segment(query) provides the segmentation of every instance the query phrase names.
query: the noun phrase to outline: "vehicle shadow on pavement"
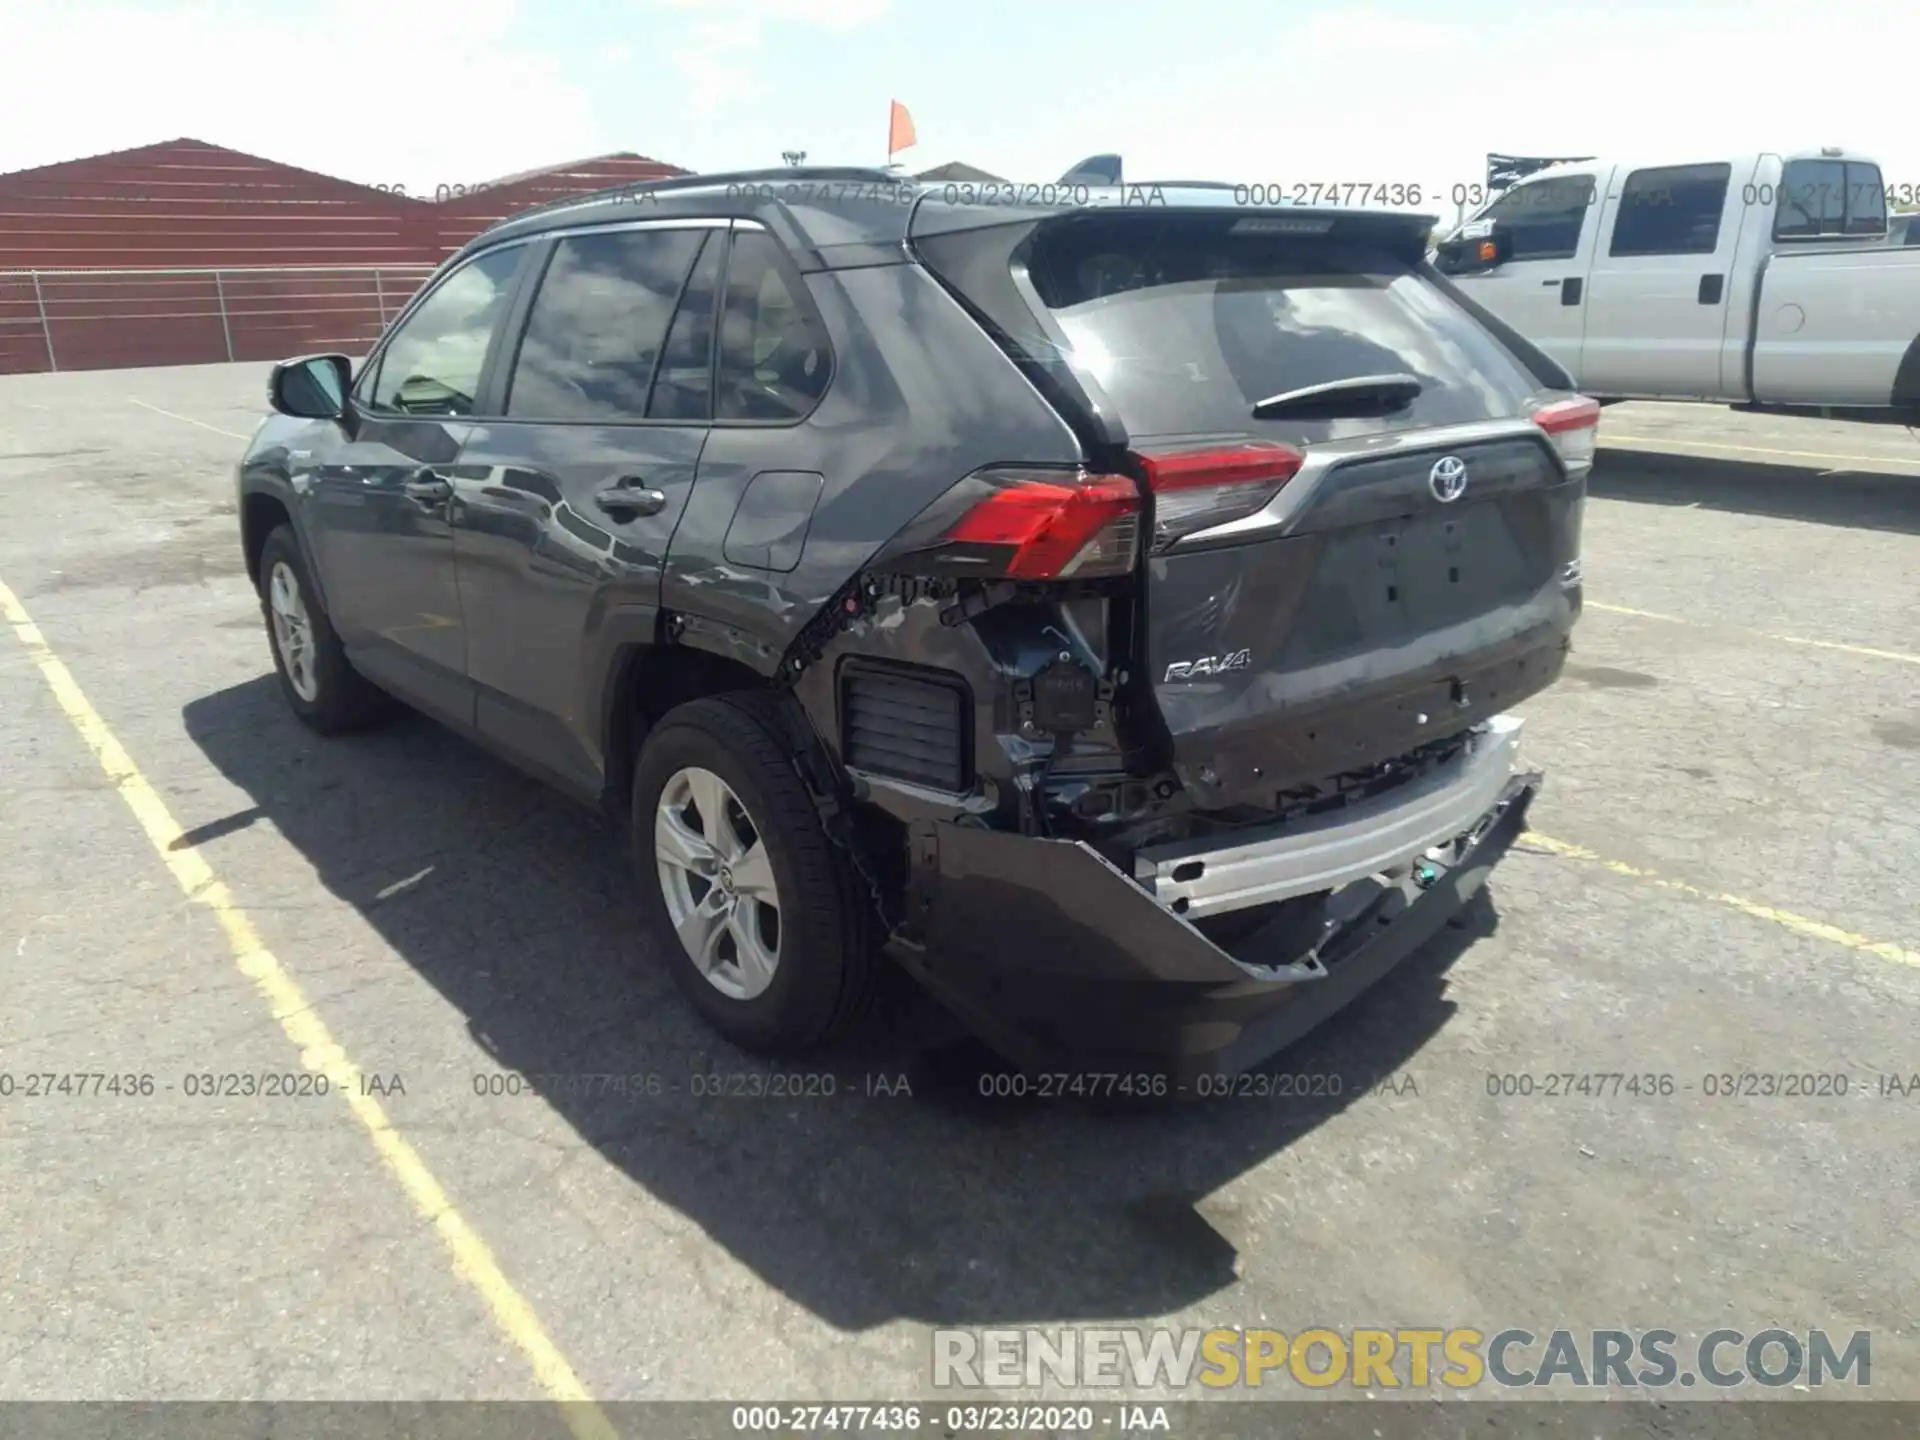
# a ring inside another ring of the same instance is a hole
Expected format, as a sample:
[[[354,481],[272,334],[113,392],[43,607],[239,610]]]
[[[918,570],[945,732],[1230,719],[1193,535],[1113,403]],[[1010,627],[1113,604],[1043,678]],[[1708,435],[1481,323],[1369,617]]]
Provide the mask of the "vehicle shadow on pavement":
[[[1288,1086],[1253,1080],[1244,1093],[1190,1104],[1130,1108],[991,1098],[994,1073],[904,975],[884,988],[874,1023],[827,1059],[780,1069],[741,1054],[704,1028],[639,936],[632,877],[619,832],[433,723],[407,714],[367,734],[324,741],[297,725],[269,675],[187,705],[187,733],[319,875],[463,1015],[479,1047],[472,1070],[558,1077],[532,1105],[547,1104],[611,1165],[688,1218],[769,1284],[834,1326],[854,1331],[902,1318],[936,1324],[1045,1323],[1176,1311],[1234,1283],[1236,1250],[1193,1206],[1370,1093],[1387,1105],[1382,1078],[1420,1076],[1410,1063],[1451,1014],[1446,969],[1498,920],[1484,892],[1440,936],[1350,1009],[1279,1057],[1270,1073],[1321,1078]],[[660,1094],[617,1093],[592,1076],[659,1076]],[[503,1102],[462,1095],[477,1132],[497,1124]],[[782,1076],[795,1095],[767,1097],[767,1076]],[[282,955],[296,977],[309,959],[294,948]],[[1306,1098],[1274,1093],[1289,1088],[1339,1092]],[[1287,1224],[1284,1208],[1258,1222],[1266,1229]]]
[[[1829,472],[1820,467],[1762,463],[1635,450],[1606,449],[1603,444],[1588,481],[1590,498],[1692,507],[1857,528],[1920,534],[1920,473],[1906,475],[1852,471]],[[1920,463],[1920,442],[1915,443],[1912,459]]]

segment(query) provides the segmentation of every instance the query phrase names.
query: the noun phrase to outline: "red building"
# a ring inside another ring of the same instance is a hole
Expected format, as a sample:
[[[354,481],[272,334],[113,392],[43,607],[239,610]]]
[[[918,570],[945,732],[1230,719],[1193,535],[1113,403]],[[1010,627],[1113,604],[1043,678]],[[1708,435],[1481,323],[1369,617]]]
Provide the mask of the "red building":
[[[472,187],[443,186],[435,196],[413,196],[331,177],[188,138],[0,175],[0,373],[273,358],[308,349],[364,350],[390,315],[446,255],[496,221],[521,209],[590,190],[688,173],[636,154],[612,154],[529,172]]]
[[[466,189],[456,185],[440,187],[433,196],[425,198],[437,216],[440,259],[499,220],[534,206],[597,190],[689,174],[686,170],[631,153],[615,153],[508,176]]]

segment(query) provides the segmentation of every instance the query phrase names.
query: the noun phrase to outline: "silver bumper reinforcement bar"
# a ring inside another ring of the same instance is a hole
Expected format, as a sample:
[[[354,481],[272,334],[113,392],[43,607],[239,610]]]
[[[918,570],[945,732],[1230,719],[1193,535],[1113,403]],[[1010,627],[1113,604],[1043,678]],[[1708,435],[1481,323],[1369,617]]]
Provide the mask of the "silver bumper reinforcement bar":
[[[1500,799],[1519,766],[1522,720],[1501,714],[1471,735],[1466,750],[1439,770],[1381,796],[1331,814],[1253,831],[1231,846],[1221,847],[1217,838],[1143,848],[1135,854],[1135,877],[1162,904],[1187,919],[1198,919],[1343,886],[1362,879],[1394,872],[1477,828]]]

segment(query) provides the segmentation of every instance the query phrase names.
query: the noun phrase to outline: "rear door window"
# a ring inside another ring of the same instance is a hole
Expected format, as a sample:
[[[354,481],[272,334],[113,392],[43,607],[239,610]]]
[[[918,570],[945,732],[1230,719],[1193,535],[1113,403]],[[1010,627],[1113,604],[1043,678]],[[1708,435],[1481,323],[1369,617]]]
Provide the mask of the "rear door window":
[[[706,420],[711,414],[713,312],[721,258],[727,236],[717,229],[709,235],[681,297],[654,382],[648,410],[650,420]]]
[[[1632,172],[1625,181],[1618,204],[1609,255],[1615,257],[1682,255],[1710,255],[1716,251],[1731,177],[1731,166],[1723,163],[1642,169]]]
[[[637,421],[645,416],[647,399],[674,307],[706,231],[691,229],[612,231],[561,238],[533,303],[515,364],[507,400],[507,415],[516,419],[616,423]]]
[[[1039,299],[1066,336],[1075,365],[1103,391],[1133,438],[1248,434],[1295,443],[1519,415],[1537,385],[1499,341],[1413,269],[1413,260],[1371,243],[1243,229],[1236,218],[1096,215],[1043,224],[1030,244],[1025,271]],[[1424,388],[1409,406],[1384,417],[1258,420],[1251,415],[1256,403],[1283,393],[1346,378],[1410,373]]]

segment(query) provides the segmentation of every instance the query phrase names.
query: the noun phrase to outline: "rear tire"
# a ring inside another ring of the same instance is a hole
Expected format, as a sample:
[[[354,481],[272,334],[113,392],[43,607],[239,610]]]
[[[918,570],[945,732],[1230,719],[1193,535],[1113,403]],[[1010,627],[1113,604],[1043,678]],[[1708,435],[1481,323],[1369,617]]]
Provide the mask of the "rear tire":
[[[871,1005],[877,970],[876,928],[855,870],[826,834],[806,785],[796,770],[773,696],[748,692],[696,700],[672,710],[653,728],[638,753],[631,802],[634,853],[643,917],[683,993],[709,1024],[734,1045],[756,1054],[790,1058],[818,1048],[851,1030]]]
[[[269,533],[260,554],[258,586],[266,628],[283,696],[299,720],[320,734],[333,734],[363,727],[392,710],[394,701],[353,669],[319,599],[291,526],[282,524]]]

